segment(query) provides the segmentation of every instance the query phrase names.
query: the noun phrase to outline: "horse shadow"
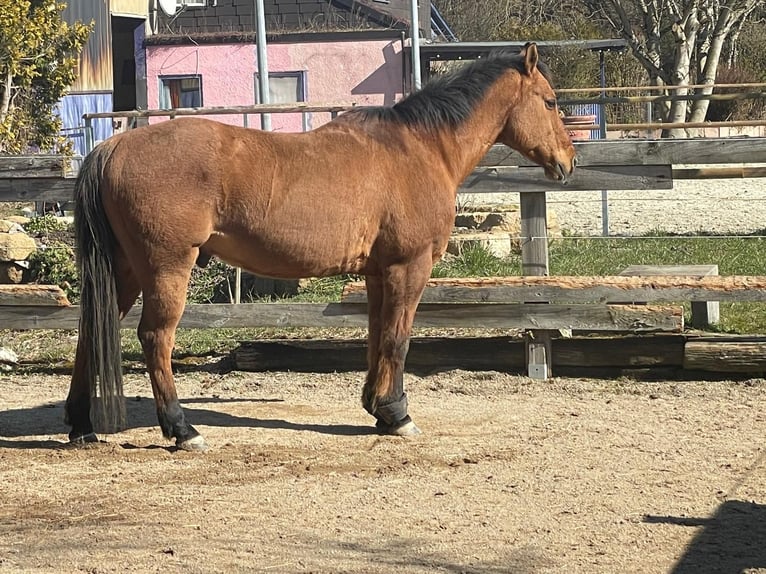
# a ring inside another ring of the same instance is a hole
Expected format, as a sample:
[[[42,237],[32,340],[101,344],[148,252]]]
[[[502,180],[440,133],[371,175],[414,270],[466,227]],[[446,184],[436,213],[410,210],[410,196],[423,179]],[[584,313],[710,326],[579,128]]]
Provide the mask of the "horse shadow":
[[[729,500],[720,505],[715,515],[707,519],[669,516],[657,516],[649,515],[644,518],[644,522],[656,524],[672,524],[681,526],[704,527],[695,537],[689,545],[686,552],[671,571],[671,574],[738,574],[745,571],[766,568],[766,505],[736,500]]]
[[[256,428],[305,432],[343,436],[359,436],[375,434],[374,426],[339,424],[300,423],[282,419],[270,419],[233,415],[229,413],[202,408],[196,408],[194,404],[205,403],[261,403],[282,402],[282,399],[255,399],[237,398],[229,399],[201,397],[180,400],[189,421],[194,425],[220,427]],[[0,448],[60,448],[64,443],[54,440],[35,439],[23,440],[6,440],[15,438],[39,435],[64,434],[69,432],[68,426],[64,424],[64,401],[57,401],[30,407],[0,411]],[[138,397],[126,399],[127,424],[126,430],[154,427],[158,426],[155,404],[152,398]]]

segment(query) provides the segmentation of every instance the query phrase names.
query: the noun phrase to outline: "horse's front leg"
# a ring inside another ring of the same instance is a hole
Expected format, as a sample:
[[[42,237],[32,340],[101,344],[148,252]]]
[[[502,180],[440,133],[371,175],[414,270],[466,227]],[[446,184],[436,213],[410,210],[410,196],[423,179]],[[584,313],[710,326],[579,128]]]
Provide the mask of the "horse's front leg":
[[[430,254],[406,265],[397,265],[385,268],[381,277],[369,277],[367,281],[369,325],[368,372],[362,398],[365,409],[377,419],[376,427],[383,433],[404,436],[418,435],[420,431],[408,414],[407,396],[404,390],[404,369],[415,312],[425,285],[431,272],[432,260]]]
[[[156,404],[158,419],[163,435],[167,438],[174,438],[178,447],[185,450],[206,450],[207,447],[203,438],[193,426],[187,423],[177,395],[172,370],[171,361],[176,329],[184,310],[186,289],[189,277],[188,273],[175,275],[166,274],[156,277],[151,287],[145,289],[142,316],[138,330],[138,335],[144,354]]]

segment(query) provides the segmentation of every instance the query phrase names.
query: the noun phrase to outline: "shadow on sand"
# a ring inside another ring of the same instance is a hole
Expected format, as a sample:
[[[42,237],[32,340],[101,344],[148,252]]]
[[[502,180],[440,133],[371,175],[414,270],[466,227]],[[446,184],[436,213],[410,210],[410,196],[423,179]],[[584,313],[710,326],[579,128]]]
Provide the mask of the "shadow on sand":
[[[267,419],[233,415],[229,413],[194,407],[195,404],[258,403],[282,402],[281,399],[252,399],[242,398],[228,399],[201,397],[180,400],[188,419],[195,425],[221,427],[241,427],[286,430],[334,435],[358,436],[376,434],[374,426],[337,424],[298,423],[282,419]],[[12,438],[39,435],[66,434],[70,430],[64,423],[64,401],[58,401],[27,408],[13,409],[0,412],[0,448],[60,448],[64,443],[53,440],[2,440]],[[128,423],[127,429],[149,428],[158,426],[154,402],[151,398],[137,397],[126,401]]]
[[[766,568],[766,505],[736,500],[729,500],[720,505],[714,516],[705,519],[668,516],[645,516],[645,523],[670,524],[695,527],[703,526],[703,530],[693,539],[687,550],[671,572],[675,574],[736,574],[753,569]]]

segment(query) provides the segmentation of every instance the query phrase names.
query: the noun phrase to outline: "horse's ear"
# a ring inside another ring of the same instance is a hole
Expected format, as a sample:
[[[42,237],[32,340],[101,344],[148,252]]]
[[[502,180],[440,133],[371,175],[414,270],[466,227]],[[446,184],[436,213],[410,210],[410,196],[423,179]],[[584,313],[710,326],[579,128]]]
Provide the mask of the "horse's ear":
[[[538,52],[536,44],[533,42],[527,42],[521,50],[521,54],[524,59],[525,71],[527,75],[531,75],[537,66],[538,62]]]

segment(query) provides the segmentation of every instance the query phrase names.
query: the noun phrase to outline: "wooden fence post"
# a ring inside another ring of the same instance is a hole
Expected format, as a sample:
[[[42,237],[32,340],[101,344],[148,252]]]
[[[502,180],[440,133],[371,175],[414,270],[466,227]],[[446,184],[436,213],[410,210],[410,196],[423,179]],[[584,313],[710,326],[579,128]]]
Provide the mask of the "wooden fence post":
[[[549,276],[548,257],[547,214],[546,192],[526,192],[520,194],[520,206],[522,253],[522,274],[526,276]],[[526,332],[526,356],[528,376],[534,379],[547,379],[551,372],[552,364],[552,332],[547,330],[533,330]]]

